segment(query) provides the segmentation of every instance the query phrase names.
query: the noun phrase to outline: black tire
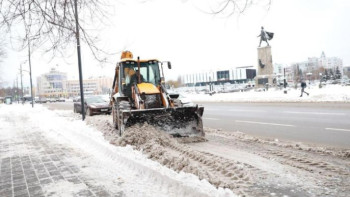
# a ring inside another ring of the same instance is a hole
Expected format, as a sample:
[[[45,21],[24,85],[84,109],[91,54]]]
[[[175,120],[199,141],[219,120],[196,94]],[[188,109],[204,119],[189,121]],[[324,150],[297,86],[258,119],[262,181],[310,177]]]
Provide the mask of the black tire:
[[[120,101],[118,104],[117,113],[117,117],[116,115],[117,121],[119,126],[118,127],[119,136],[122,136],[124,131],[125,126],[122,122],[122,115],[120,113],[121,110],[130,110],[131,108],[131,106],[129,102],[127,101]]]
[[[112,106],[113,125],[115,129],[118,129],[118,126],[117,113],[118,115],[117,110],[116,103],[114,102]]]

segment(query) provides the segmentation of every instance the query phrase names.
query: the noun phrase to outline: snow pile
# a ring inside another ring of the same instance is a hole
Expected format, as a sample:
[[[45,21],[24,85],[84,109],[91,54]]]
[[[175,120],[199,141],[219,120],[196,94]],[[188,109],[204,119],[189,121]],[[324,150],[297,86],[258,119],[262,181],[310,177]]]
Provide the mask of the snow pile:
[[[139,149],[141,148],[141,146],[147,143],[150,144],[158,144],[162,146],[168,146],[171,142],[170,136],[165,133],[146,123],[145,124],[139,125],[135,125],[126,129],[122,137],[116,139],[116,142],[113,144],[122,145],[120,146],[132,145]]]
[[[73,117],[65,117],[67,112],[57,111],[51,111],[43,107],[37,105],[34,109],[30,106],[14,105],[8,106],[0,105],[0,130],[3,136],[7,135],[11,138],[12,129],[5,125],[6,120],[2,117],[10,117],[14,119],[20,119],[25,122],[25,127],[28,128],[28,132],[40,132],[50,142],[54,142],[70,148],[84,156],[67,161],[82,167],[80,169],[101,184],[108,188],[118,188],[127,196],[133,196],[142,194],[144,196],[234,196],[231,190],[219,188],[219,190],[205,180],[200,180],[194,175],[182,172],[176,172],[158,163],[147,158],[145,155],[129,146],[123,147],[118,147],[108,143],[100,132]],[[61,183],[60,188],[69,190],[71,186],[62,184]],[[122,180],[122,184],[116,187],[115,181],[119,179]],[[44,189],[50,192],[51,187]],[[2,129],[3,125],[7,128]]]
[[[302,98],[300,97],[301,89],[288,89],[286,94],[284,94],[283,90],[278,90],[271,88],[267,91],[257,92],[253,90],[245,92],[223,93],[217,93],[211,96],[208,94],[183,93],[185,96],[193,101],[202,102],[215,102],[219,101],[224,102],[350,102],[350,86],[328,85],[320,88],[313,86],[304,90],[310,94],[308,97],[305,93]]]
[[[115,139],[110,143],[123,146],[128,145],[133,145],[136,149],[141,150],[150,157],[149,158],[157,161],[163,165],[173,169],[178,172],[184,172],[197,175],[199,178],[207,180],[212,184],[218,187],[229,188],[238,194],[245,195],[242,184],[245,186],[249,185],[249,181],[250,177],[249,172],[243,169],[241,164],[210,155],[209,155],[193,150],[189,147],[183,144],[178,143],[177,139],[173,138],[164,132],[148,124],[141,125],[135,125],[126,129],[122,137]]]

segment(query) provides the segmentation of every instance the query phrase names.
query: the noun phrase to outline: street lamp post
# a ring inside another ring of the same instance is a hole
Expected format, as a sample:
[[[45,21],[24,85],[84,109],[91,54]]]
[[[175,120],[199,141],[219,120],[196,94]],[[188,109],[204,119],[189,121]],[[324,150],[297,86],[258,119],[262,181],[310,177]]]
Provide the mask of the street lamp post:
[[[34,105],[34,100],[33,93],[32,80],[32,76],[31,61],[31,57],[30,42],[28,38],[28,54],[29,68],[30,82],[31,94],[32,106],[33,109]]]
[[[22,73],[24,72],[28,72],[30,76],[30,80],[31,79],[31,72],[26,70],[23,70],[22,67],[22,63],[20,68],[21,82],[22,96],[22,100],[24,96],[23,84],[22,79]],[[32,80],[29,81],[31,82],[30,86],[31,90],[31,98],[33,102],[33,98],[32,85]],[[34,107],[33,105],[32,103],[32,107]],[[29,94],[29,91],[28,92]]]
[[[320,88],[322,88],[322,82],[321,84],[322,80],[322,73],[319,73],[320,77],[319,89]]]
[[[209,77],[209,92],[212,92],[212,86],[211,77]]]
[[[85,118],[85,114],[84,105],[85,104],[84,100],[83,83],[82,71],[81,60],[80,40],[79,29],[78,14],[77,1],[78,0],[74,0],[75,16],[76,28],[76,32],[77,48],[78,60],[79,74],[80,90],[81,100],[81,104],[82,120],[86,119]]]
[[[22,64],[20,64],[20,70],[21,84],[21,95],[22,101],[24,96],[23,94],[24,94],[23,90],[23,86],[22,73]]]
[[[17,73],[16,79],[16,83],[17,97],[17,102],[19,105],[19,97],[18,84],[18,75]]]
[[[286,78],[286,68],[284,68],[284,82],[283,80],[284,84],[283,87],[284,85],[284,94],[287,94],[287,90],[286,89],[287,85]]]

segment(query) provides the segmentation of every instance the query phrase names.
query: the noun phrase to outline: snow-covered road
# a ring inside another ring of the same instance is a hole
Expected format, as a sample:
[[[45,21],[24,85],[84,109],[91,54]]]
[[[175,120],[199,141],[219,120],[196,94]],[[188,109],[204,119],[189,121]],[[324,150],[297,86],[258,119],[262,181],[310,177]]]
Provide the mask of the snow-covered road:
[[[83,122],[67,115],[66,118],[63,111],[51,111],[39,105],[32,108],[27,105],[15,105],[0,105],[0,140],[1,180],[0,184],[3,194],[14,194],[19,192],[45,196],[234,196],[231,190],[219,188],[219,190],[205,180],[201,180],[196,176],[182,172],[178,173],[156,162],[149,159],[143,154],[129,146],[119,147],[109,144],[104,138],[101,133]],[[20,174],[23,181],[16,181]],[[15,171],[21,167],[23,171]]]

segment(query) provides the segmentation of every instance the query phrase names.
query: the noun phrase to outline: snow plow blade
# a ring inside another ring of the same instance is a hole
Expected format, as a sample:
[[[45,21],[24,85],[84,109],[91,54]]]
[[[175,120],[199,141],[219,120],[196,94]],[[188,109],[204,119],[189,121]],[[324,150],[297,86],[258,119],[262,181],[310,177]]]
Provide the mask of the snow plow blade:
[[[147,122],[149,124],[159,128],[169,134],[175,137],[188,137],[199,136],[204,137],[204,133],[203,129],[202,118],[204,107],[192,106],[194,107],[186,107],[164,108],[145,109],[139,110],[123,110],[122,113],[123,123],[126,128],[139,123],[143,123]]]

